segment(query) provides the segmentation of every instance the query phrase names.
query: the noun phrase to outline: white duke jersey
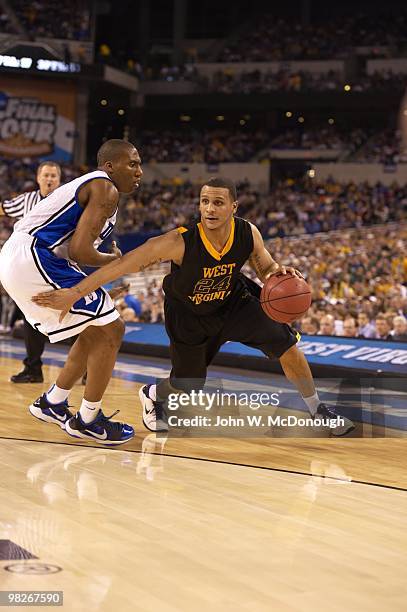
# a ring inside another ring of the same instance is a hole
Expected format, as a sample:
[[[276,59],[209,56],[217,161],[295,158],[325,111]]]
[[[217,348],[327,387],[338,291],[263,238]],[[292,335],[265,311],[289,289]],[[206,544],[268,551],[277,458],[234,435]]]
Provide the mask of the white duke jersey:
[[[94,179],[104,179],[112,182],[107,173],[103,171],[97,170],[81,176],[59,187],[42,200],[22,219],[15,224],[13,233],[21,233],[28,234],[35,238],[37,244],[50,250],[58,257],[68,259],[68,253],[69,243],[75,231],[84,209],[80,205],[77,198],[80,188],[85,184]],[[102,242],[112,233],[116,221],[117,207],[112,216],[108,218],[98,238],[94,243],[95,248],[99,247]]]

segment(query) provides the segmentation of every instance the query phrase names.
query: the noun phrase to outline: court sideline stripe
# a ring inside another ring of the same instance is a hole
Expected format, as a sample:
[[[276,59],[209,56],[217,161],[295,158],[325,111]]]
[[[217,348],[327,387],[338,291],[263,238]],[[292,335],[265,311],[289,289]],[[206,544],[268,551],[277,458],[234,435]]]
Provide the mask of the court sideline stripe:
[[[352,479],[349,481],[331,476],[316,475],[308,472],[271,467],[246,464],[237,462],[179,455],[164,453],[149,452],[150,455],[169,457],[227,465],[265,470],[282,473],[293,474],[323,478],[326,480],[332,480],[339,482],[351,484],[352,483],[405,492],[407,492],[407,488],[384,484]],[[136,454],[143,454],[143,450],[132,450],[116,449],[109,447],[105,447],[81,444],[70,442],[64,442],[37,440],[34,439],[0,436],[0,439],[28,442],[35,442],[41,444],[50,444],[68,446],[72,446],[78,448],[90,448],[94,449],[124,452],[128,452]]]

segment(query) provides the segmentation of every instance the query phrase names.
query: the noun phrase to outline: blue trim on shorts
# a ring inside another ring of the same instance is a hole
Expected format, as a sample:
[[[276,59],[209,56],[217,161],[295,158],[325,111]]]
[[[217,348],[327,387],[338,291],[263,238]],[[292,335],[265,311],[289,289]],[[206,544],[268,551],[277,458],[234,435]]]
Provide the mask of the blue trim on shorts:
[[[39,245],[35,239],[31,248],[36,266],[44,280],[55,289],[64,288],[70,288],[76,285],[85,277],[84,273],[78,271],[65,259],[56,257],[47,247]],[[106,298],[106,293],[101,287],[91,294],[82,298],[75,303],[69,311],[73,314],[78,314],[93,318],[99,317]]]

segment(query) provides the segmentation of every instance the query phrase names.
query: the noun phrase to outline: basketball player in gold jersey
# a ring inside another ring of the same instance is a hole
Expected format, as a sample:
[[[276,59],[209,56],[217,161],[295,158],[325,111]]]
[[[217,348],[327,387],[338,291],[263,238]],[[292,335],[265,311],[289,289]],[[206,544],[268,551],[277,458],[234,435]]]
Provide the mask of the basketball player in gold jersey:
[[[156,385],[146,385],[140,389],[144,425],[152,431],[168,430],[163,405],[170,393],[202,389],[206,379],[207,368],[222,345],[228,341],[237,341],[260,350],[270,358],[278,358],[286,377],[298,388],[311,415],[336,420],[339,424],[331,430],[333,435],[344,435],[355,427],[350,420],[339,416],[320,401],[306,358],[296,345],[299,335],[288,325],[275,322],[263,312],[259,301],[260,287],[239,271],[247,260],[262,283],[271,275],[279,273],[301,275],[297,270],[277,264],[267,250],[259,231],[252,223],[235,216],[238,206],[235,185],[227,179],[214,178],[207,181],[200,192],[200,221],[187,228],[180,228],[149,240],[141,246],[89,276],[72,288],[40,294],[32,298],[37,304],[63,311],[62,318],[74,303],[102,285],[126,274],[138,272],[158,262],[171,260],[171,273],[165,277],[163,284],[165,295],[165,325],[169,336],[172,370],[169,378]]]

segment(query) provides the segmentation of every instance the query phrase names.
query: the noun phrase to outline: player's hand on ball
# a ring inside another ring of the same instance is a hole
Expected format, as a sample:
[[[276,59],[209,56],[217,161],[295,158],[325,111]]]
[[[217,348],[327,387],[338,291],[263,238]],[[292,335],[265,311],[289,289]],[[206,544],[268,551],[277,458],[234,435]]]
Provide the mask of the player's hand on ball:
[[[121,251],[118,247],[116,241],[112,241],[111,252],[111,254],[115,255],[116,258],[120,258],[122,257],[122,253]]]
[[[293,276],[297,276],[297,277],[302,279],[304,278],[302,274],[296,269],[292,267],[288,266],[281,265],[279,264],[277,268],[271,273],[267,276],[268,278],[271,276],[275,275],[284,274],[282,275],[290,274]]]
[[[62,289],[40,293],[32,297],[32,301],[38,305],[43,307],[47,307],[56,310],[62,311],[59,320],[61,322],[69,311],[72,305],[81,298],[76,289],[73,288],[69,289]]]

